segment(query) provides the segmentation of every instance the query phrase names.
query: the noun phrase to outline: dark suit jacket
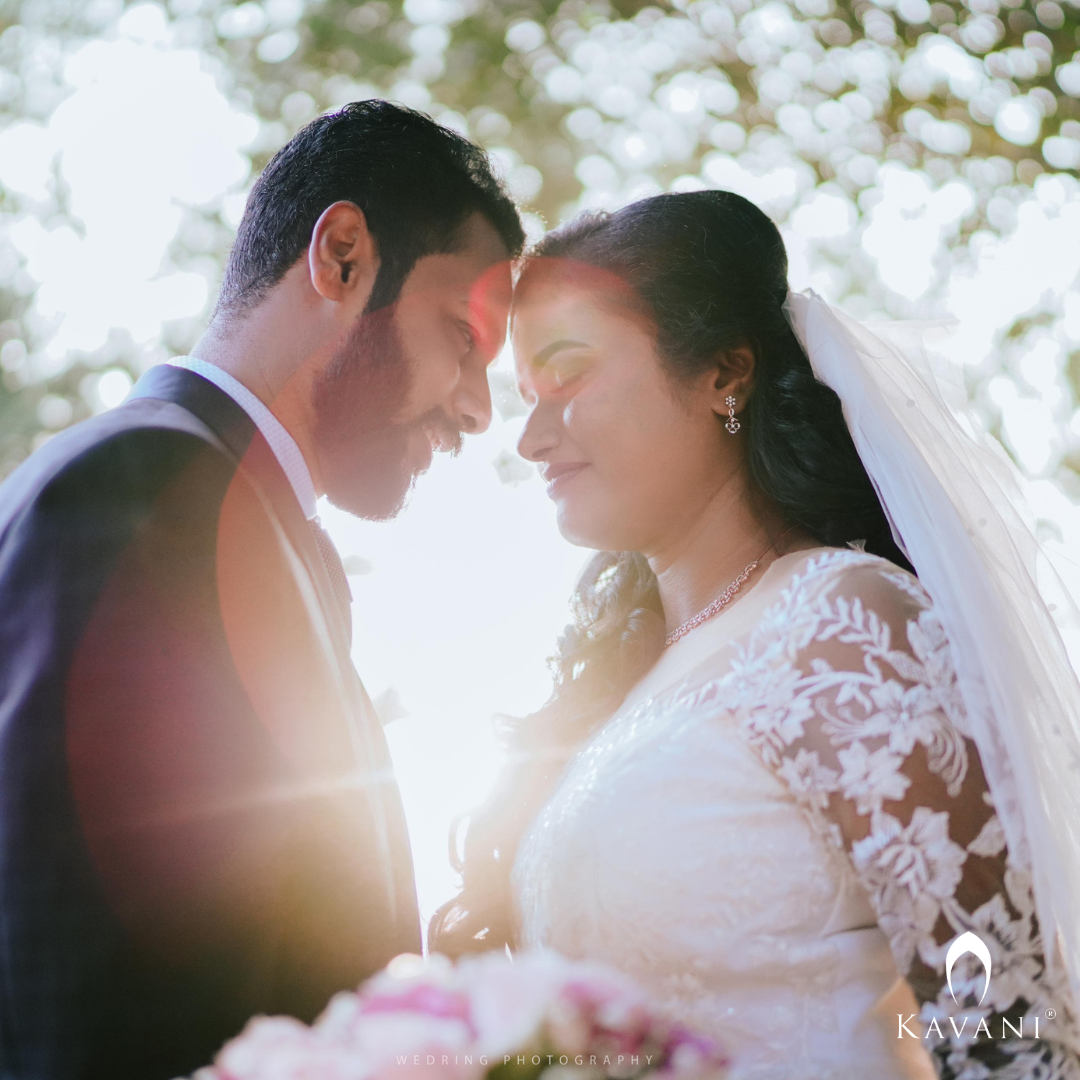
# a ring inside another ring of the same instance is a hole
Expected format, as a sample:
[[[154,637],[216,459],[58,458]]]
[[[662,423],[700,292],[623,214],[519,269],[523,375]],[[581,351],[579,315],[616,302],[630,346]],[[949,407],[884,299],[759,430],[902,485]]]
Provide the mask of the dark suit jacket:
[[[187,370],[159,366],[146,374],[122,406],[55,436],[0,485],[0,1079],[5,1080],[168,1080],[201,1066],[256,1013],[287,1013],[311,1021],[334,992],[357,984],[400,951],[420,952],[420,932],[407,833],[383,733],[348,656],[345,626],[308,524],[274,454],[241,408],[208,381]]]

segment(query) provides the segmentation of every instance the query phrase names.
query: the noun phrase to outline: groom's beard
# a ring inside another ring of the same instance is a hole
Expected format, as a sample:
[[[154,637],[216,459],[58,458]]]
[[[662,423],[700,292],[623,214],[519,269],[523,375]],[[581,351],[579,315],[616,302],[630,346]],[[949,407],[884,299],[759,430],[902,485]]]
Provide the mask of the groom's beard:
[[[323,485],[331,503],[357,516],[374,520],[389,520],[402,510],[416,475],[409,461],[409,445],[429,427],[442,434],[444,447],[458,449],[462,437],[441,408],[411,423],[394,422],[407,402],[415,362],[407,356],[394,317],[394,305],[387,305],[379,310],[361,315],[315,385],[313,393],[316,444]]]

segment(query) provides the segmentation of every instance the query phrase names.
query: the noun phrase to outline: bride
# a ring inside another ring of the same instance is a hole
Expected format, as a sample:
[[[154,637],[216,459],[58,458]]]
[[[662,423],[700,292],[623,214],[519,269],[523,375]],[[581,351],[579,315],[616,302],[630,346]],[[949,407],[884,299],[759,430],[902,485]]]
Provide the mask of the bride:
[[[938,568],[951,537],[948,518],[921,504],[922,558],[895,530],[903,502],[869,466],[878,419],[855,440],[856,411],[816,375],[805,346],[818,301],[789,297],[782,237],[763,212],[733,193],[712,191],[652,197],[611,215],[585,216],[545,237],[522,265],[511,335],[522,391],[531,410],[518,449],[542,468],[564,537],[599,551],[583,572],[553,666],[554,692],[540,712],[508,726],[511,761],[490,799],[471,816],[460,857],[461,891],[431,921],[429,948],[446,953],[537,946],[617,965],[649,988],[676,1018],[719,1036],[731,1051],[734,1078],[1080,1078],[1080,1041],[1068,978],[1044,914],[1067,916],[1060,902],[1040,906],[1040,845],[1014,828],[1025,784],[997,759],[1011,738],[984,718],[972,681],[958,678],[957,638],[995,634],[969,595],[972,624],[952,636],[920,567]],[[809,352],[844,349],[843,331]]]

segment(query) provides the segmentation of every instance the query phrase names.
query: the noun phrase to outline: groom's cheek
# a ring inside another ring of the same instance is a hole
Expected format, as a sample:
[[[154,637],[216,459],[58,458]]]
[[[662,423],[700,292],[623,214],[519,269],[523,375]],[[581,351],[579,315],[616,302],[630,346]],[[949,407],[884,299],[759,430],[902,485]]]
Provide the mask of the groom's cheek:
[[[461,362],[464,350],[463,341],[452,341],[446,328],[437,322],[433,326],[430,318],[413,321],[406,330],[403,325],[401,332],[402,352],[401,362],[407,365],[409,373],[409,387],[404,403],[394,419],[399,425],[411,425],[436,409],[447,410],[461,377]]]
[[[470,292],[469,309],[473,324],[480,329],[477,345],[485,364],[489,364],[495,360],[505,343],[512,297],[512,282],[509,262],[502,262],[489,267],[474,283]]]

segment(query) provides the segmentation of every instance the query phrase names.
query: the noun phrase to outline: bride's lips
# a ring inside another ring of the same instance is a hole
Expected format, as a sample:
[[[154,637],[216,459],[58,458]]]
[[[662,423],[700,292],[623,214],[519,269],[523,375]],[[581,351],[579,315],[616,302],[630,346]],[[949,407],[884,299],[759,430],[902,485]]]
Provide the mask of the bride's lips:
[[[557,463],[549,463],[541,468],[541,474],[547,485],[547,493],[550,498],[558,494],[578,475],[588,466],[588,462],[559,462]]]

